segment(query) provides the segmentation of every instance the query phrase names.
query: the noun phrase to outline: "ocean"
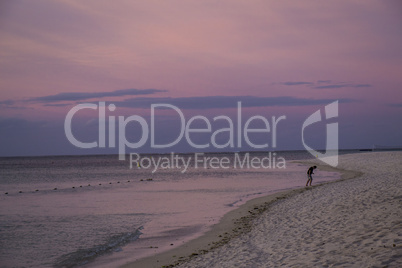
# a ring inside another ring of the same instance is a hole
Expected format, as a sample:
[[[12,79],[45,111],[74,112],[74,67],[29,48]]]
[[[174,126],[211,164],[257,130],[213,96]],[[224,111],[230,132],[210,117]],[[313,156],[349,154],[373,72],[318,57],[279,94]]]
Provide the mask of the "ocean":
[[[127,156],[125,161],[119,161],[117,155],[25,157],[0,157],[0,267],[45,267],[106,266],[113,267],[178,246],[203,234],[225,214],[252,199],[279,191],[305,186],[307,166],[290,162],[296,160],[310,159],[311,155],[303,151],[284,151],[286,152],[223,153],[146,155]],[[313,184],[339,179],[339,173],[316,170]],[[344,151],[349,153],[358,151]]]

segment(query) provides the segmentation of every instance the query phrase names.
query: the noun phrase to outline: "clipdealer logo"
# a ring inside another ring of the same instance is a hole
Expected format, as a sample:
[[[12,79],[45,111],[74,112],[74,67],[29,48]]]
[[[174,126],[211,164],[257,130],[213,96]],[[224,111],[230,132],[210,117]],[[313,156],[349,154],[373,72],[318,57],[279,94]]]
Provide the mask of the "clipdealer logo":
[[[338,165],[338,124],[337,122],[326,124],[326,153],[321,153],[313,149],[305,143],[304,138],[304,131],[306,127],[321,121],[322,119],[320,110],[318,110],[310,115],[304,122],[302,128],[302,141],[303,145],[308,152],[312,155],[316,157],[320,160],[329,165],[335,167]],[[338,100],[325,106],[324,115],[325,113],[325,119],[327,120],[338,117]]]
[[[144,118],[138,115],[133,115],[126,117],[122,116],[118,116],[118,144],[115,143],[116,137],[116,116],[112,115],[108,115],[108,129],[106,129],[106,111],[114,112],[116,108],[115,104],[110,104],[106,107],[105,102],[99,102],[99,104],[87,103],[77,105],[68,112],[64,122],[65,134],[70,143],[77,147],[87,149],[96,147],[101,148],[106,148],[106,132],[108,132],[108,148],[113,148],[118,147],[119,156],[119,160],[125,160],[126,154],[126,148],[136,149],[144,146],[150,139],[150,145],[152,149],[170,148],[178,144],[184,137],[188,145],[196,149],[215,148],[219,149],[226,148],[236,148],[241,149],[243,145],[243,137],[246,144],[254,149],[260,149],[269,148],[268,142],[258,144],[252,141],[249,134],[252,133],[262,133],[271,134],[271,140],[272,148],[276,148],[277,144],[277,133],[278,125],[281,121],[286,119],[286,116],[281,116],[277,118],[273,115],[270,119],[260,115],[255,115],[247,119],[243,125],[242,108],[241,101],[237,105],[237,128],[231,118],[225,115],[217,116],[213,118],[213,122],[220,121],[225,121],[229,127],[218,129],[212,132],[212,125],[210,120],[204,116],[198,115],[191,117],[187,122],[183,113],[179,108],[173,105],[164,103],[160,104],[152,104],[151,107],[150,127]],[[81,142],[73,135],[71,126],[73,118],[77,112],[84,109],[89,109],[98,110],[99,129],[98,132],[98,141],[88,142]],[[170,109],[176,112],[180,122],[180,131],[175,140],[165,144],[158,144],[155,139],[156,109]],[[126,133],[127,124],[137,122],[141,127],[140,139],[136,142],[131,142],[127,140]],[[210,134],[210,142],[202,144],[195,143],[191,137],[192,133],[202,133]],[[225,144],[218,143],[216,136],[224,132],[228,133],[229,137]],[[194,128],[193,124],[195,120],[202,121],[206,124],[206,128]],[[264,127],[258,128],[251,128],[250,124],[254,121],[259,121],[263,123]]]
[[[277,136],[278,126],[281,121],[286,119],[285,115],[277,117],[273,115],[270,119],[260,115],[254,115],[245,120],[242,115],[242,106],[241,102],[237,102],[237,116],[235,120],[236,125],[231,118],[225,115],[220,115],[213,118],[212,122],[206,117],[202,115],[197,115],[190,118],[187,121],[182,111],[177,107],[168,103],[150,104],[151,111],[150,124],[142,117],[138,115],[124,116],[109,115],[116,111],[116,105],[110,104],[106,106],[105,102],[99,102],[98,104],[90,103],[85,103],[76,105],[67,113],[64,124],[65,134],[70,143],[77,147],[85,149],[94,148],[118,148],[119,160],[126,160],[126,148],[137,149],[149,143],[150,147],[154,149],[170,148],[176,145],[184,138],[188,145],[195,149],[213,148],[218,149],[228,148],[241,150],[243,143],[254,149],[270,149],[268,141],[269,140],[272,148],[277,148]],[[325,154],[314,150],[304,142],[304,129],[313,124],[321,121],[321,112],[318,110],[308,117],[303,124],[302,129],[302,142],[306,150],[324,162],[332,166],[337,166],[338,162],[338,123],[327,124],[326,149]],[[83,109],[87,109],[98,110],[98,141],[84,142],[80,141],[73,135],[72,128],[72,121],[74,116]],[[162,144],[156,142],[155,127],[157,114],[154,112],[159,109],[164,110],[170,109],[175,112],[180,122],[180,126],[179,135],[172,141]],[[126,129],[129,123],[137,123],[141,128],[140,137],[135,143],[127,140],[126,133]],[[338,117],[338,100],[325,106],[325,118],[328,119]],[[210,134],[209,142],[201,144],[195,142],[192,135],[196,133]],[[263,142],[257,143],[250,138],[250,133],[261,133],[268,136]],[[218,129],[212,132],[212,124],[218,121],[223,121],[227,123],[228,127]],[[221,133],[227,133],[229,138],[223,143],[218,143],[216,136]],[[194,128],[194,121],[203,121],[207,127],[201,128]],[[139,155],[136,153],[130,153],[130,167],[131,167],[134,155],[135,161],[139,162]],[[257,128],[253,128],[250,126],[253,121],[259,121],[263,127]],[[252,159],[254,164],[259,161],[255,159]],[[271,161],[271,152],[269,155],[269,161]],[[117,145],[116,142],[116,128],[117,130]],[[106,143],[106,136],[108,136],[108,140]],[[108,121],[108,127],[105,126]]]

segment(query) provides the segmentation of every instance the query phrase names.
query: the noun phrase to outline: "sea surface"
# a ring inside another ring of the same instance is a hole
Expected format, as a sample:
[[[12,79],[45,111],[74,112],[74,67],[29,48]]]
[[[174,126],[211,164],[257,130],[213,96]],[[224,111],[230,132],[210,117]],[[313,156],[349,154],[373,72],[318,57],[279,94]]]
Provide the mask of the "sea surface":
[[[280,191],[304,186],[306,182],[306,167],[291,160],[311,159],[311,155],[303,151],[278,152],[238,153],[200,154],[195,160],[195,154],[135,155],[119,161],[117,155],[26,157],[0,158],[0,267],[71,267],[80,266],[113,267],[178,246],[203,234],[225,214],[251,199]],[[340,178],[338,173],[315,170],[313,185]]]

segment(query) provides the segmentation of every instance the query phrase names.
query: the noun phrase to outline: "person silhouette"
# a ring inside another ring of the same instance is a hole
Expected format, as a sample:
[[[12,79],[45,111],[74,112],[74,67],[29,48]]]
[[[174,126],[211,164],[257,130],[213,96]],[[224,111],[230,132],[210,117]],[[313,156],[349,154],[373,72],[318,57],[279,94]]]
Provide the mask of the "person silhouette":
[[[312,166],[308,169],[307,173],[307,177],[308,179],[306,185],[307,187],[310,181],[310,187],[312,183],[313,178],[312,180],[312,178],[313,170],[317,168],[317,166]]]

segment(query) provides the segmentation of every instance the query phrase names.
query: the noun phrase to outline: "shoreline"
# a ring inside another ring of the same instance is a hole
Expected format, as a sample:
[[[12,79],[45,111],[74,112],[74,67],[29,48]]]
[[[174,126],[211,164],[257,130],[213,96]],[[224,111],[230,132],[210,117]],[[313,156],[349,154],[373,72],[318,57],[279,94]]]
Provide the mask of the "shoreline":
[[[311,186],[282,191],[265,196],[256,198],[248,201],[240,207],[225,214],[218,223],[214,225],[205,233],[199,237],[192,240],[184,244],[167,251],[119,266],[124,268],[147,267],[173,267],[200,255],[204,254],[220,247],[226,244],[233,239],[241,235],[251,231],[253,221],[257,218],[278,200],[285,199],[324,185],[336,183],[362,176],[362,172],[331,167],[324,164],[319,164],[313,160],[296,160],[291,162],[302,164],[307,166],[312,164],[317,165],[319,170],[334,172],[339,172],[341,177],[340,179],[334,181],[326,182]]]

